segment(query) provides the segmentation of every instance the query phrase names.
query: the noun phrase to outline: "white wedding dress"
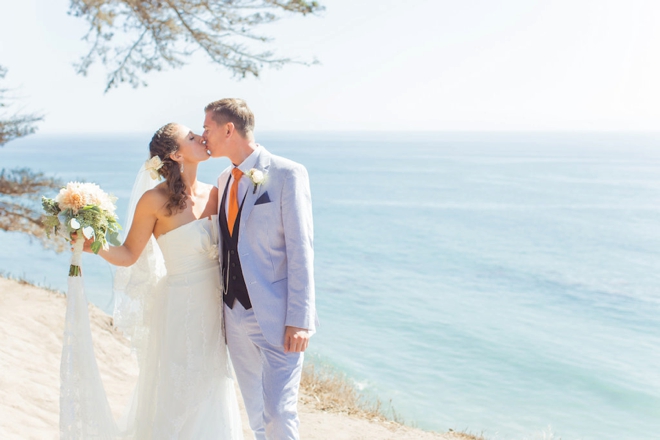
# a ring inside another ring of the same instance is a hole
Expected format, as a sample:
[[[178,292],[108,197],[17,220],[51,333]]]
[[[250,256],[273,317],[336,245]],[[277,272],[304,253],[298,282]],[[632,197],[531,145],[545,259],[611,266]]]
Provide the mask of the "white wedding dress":
[[[217,246],[217,216],[190,222],[160,236],[157,241],[164,258],[166,273],[152,293],[154,300],[150,316],[149,343],[141,363],[138,384],[131,408],[120,428],[129,438],[144,439],[211,439],[230,440],[242,438],[242,430],[231,369],[223,331],[222,315],[222,294]]]
[[[218,216],[192,221],[162,235],[157,240],[152,236],[135,264],[116,269],[114,288],[117,294],[113,322],[129,339],[138,361],[139,373],[133,396],[118,423],[113,418],[95,358],[82,276],[69,278],[61,367],[60,408],[60,438],[64,440],[74,439],[197,440],[242,440],[243,436],[232,371],[224,336],[222,288],[218,256]],[[129,203],[125,229],[130,230],[137,204],[144,192],[158,185],[143,165],[137,175]],[[78,258],[83,246],[81,240],[72,259]]]

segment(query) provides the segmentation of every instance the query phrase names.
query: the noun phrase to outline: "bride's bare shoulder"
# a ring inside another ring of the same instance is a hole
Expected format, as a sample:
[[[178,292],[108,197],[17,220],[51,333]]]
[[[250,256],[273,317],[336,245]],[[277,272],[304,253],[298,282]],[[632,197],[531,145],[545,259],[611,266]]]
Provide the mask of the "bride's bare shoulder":
[[[157,210],[161,208],[163,204],[167,202],[168,198],[168,194],[167,187],[165,182],[158,185],[152,189],[146,191],[142,196],[138,204],[142,205],[146,208],[152,208],[153,210]]]

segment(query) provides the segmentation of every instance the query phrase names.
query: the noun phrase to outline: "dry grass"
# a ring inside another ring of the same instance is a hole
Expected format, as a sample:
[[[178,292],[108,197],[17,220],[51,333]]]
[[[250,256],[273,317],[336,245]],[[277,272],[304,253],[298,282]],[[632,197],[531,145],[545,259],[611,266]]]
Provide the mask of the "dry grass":
[[[450,435],[451,433],[452,439],[459,440],[486,440],[486,438],[482,435],[478,435],[472,434],[468,432],[458,432],[451,429],[450,428],[449,433]]]
[[[320,367],[312,363],[306,363],[302,373],[300,399],[307,404],[311,403],[318,410],[355,416],[373,421],[394,423],[405,426],[404,420],[395,412],[390,403],[389,408],[385,409],[381,401],[368,398],[359,392],[345,375],[328,367]],[[450,430],[447,434],[456,440],[487,440],[482,435],[478,435]]]
[[[385,418],[379,411],[380,404],[367,401],[347,379],[344,375],[327,368],[320,368],[312,364],[305,364],[301,381],[302,398],[308,402],[312,402],[316,408],[325,411],[359,416],[370,418]]]
[[[15,275],[6,271],[0,270],[0,277],[11,280],[15,281],[21,285],[33,286],[51,292],[59,294],[64,295],[64,292],[48,285],[41,283],[37,283],[29,280],[22,276]]]

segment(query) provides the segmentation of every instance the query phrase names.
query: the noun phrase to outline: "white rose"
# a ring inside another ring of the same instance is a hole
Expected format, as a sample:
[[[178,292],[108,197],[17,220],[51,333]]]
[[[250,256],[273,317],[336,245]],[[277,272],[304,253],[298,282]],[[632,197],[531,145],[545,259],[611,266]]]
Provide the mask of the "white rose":
[[[147,160],[145,164],[145,169],[149,171],[150,177],[154,180],[158,180],[160,176],[158,172],[159,169],[162,168],[163,164],[159,156],[154,156]]]
[[[263,183],[265,179],[265,174],[261,171],[256,169],[252,169],[251,171],[250,169],[250,177],[253,183],[258,185],[259,184]]]
[[[146,161],[145,168],[150,169],[150,168],[157,169],[161,166],[162,166],[162,162],[159,156],[153,156],[148,160]]]

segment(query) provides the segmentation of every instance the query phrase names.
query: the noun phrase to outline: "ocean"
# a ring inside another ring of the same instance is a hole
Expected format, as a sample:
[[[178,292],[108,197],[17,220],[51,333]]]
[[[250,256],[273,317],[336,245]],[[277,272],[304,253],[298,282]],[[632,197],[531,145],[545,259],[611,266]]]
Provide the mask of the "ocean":
[[[270,151],[303,163],[309,170],[314,204],[317,304],[321,325],[309,349],[310,357],[343,373],[368,395],[379,399],[408,423],[429,430],[467,430],[493,439],[648,439],[660,437],[660,151],[659,133],[465,133],[258,133],[257,139]],[[0,149],[0,168],[28,167],[63,179],[92,181],[119,197],[118,210],[122,222],[135,174],[146,157],[150,134],[74,135],[36,135],[12,142]],[[42,249],[39,244],[19,234],[0,232],[0,268],[2,272],[65,291],[69,256]],[[86,255],[83,262],[88,299],[106,311],[112,310],[112,268],[99,257]],[[200,166],[200,180],[213,182],[228,161],[214,158]]]

